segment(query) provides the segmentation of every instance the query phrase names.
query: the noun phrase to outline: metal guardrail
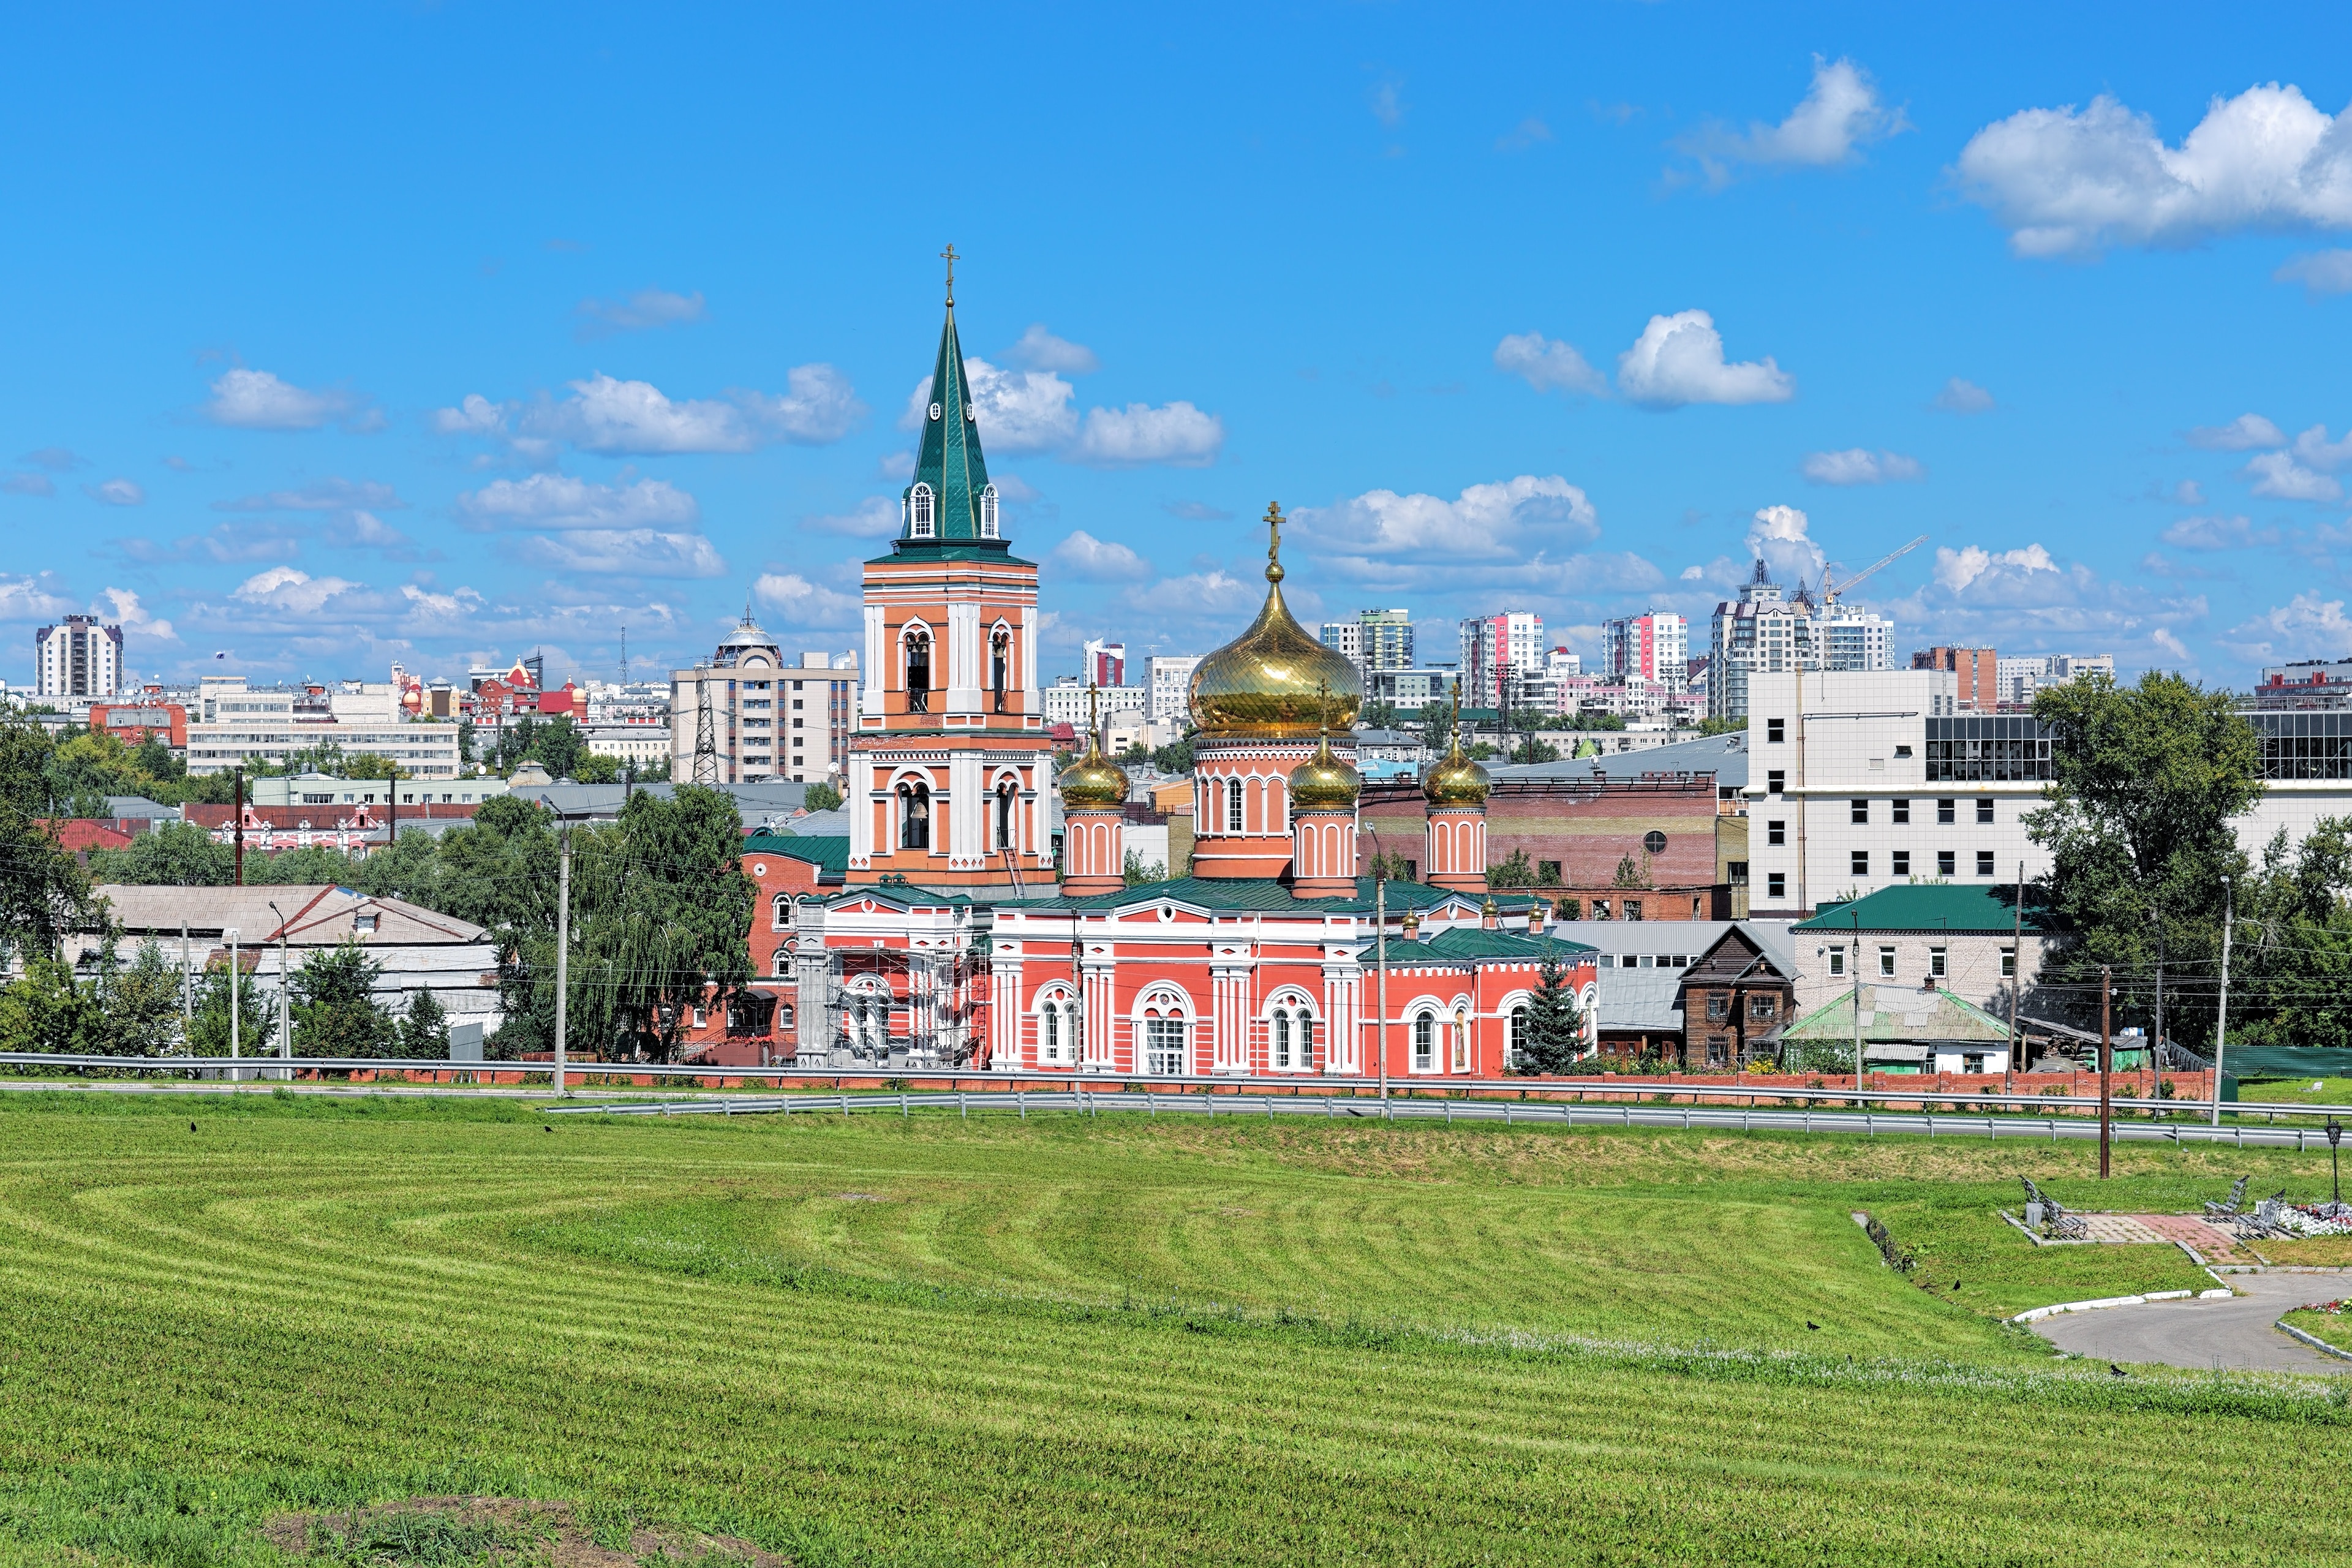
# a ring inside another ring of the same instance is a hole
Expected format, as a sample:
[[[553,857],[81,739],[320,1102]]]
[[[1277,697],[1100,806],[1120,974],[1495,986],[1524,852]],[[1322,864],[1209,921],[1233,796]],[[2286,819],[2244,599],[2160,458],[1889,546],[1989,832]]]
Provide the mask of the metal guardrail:
[[[2098,1097],[1878,1087],[1866,1089],[1676,1081],[1614,1075],[1579,1079],[1461,1079],[1436,1075],[1388,1080],[1391,1106],[1491,1105],[1507,1100],[1522,1110],[1573,1098],[1610,1105],[1687,1100],[1696,1107],[1728,1100],[1762,1114],[1767,1100],[1805,1108],[1885,1104],[1945,1107],[1948,1110],[2032,1112],[2074,1110],[2095,1125]],[[1329,1075],[1170,1075],[1092,1071],[864,1068],[730,1067],[572,1060],[565,1067],[567,1087],[590,1079],[651,1078],[708,1087],[709,1080],[759,1080],[786,1083],[826,1082],[828,1104],[851,1082],[914,1084],[979,1085],[982,1093],[1051,1089],[1058,1096],[1107,1097],[1109,1086],[1168,1086],[1176,1092],[1200,1089],[1224,1100],[1255,1096],[1307,1100],[1377,1098],[1382,1084],[1377,1077]],[[171,1074],[236,1075],[241,1079],[283,1080],[294,1071],[453,1075],[521,1074],[552,1079],[551,1062],[396,1058],[136,1057],[0,1052],[0,1066]],[[2112,1115],[2116,1127],[2178,1117],[2210,1117],[2210,1099],[2111,1098]],[[2224,1101],[2225,1110],[2237,1117],[2326,1117],[2344,1114],[2344,1108],[2263,1101]]]
[[[916,1109],[952,1110],[967,1118],[974,1110],[1013,1111],[1024,1119],[1033,1110],[1087,1115],[1115,1111],[1273,1119],[1280,1116],[1491,1122],[1511,1125],[1779,1131],[1872,1136],[1880,1132],[2041,1141],[2096,1140],[2099,1129],[2095,1120],[2051,1116],[2030,1119],[1901,1112],[1619,1102],[1596,1104],[1553,1100],[1381,1099],[1329,1095],[1223,1094],[1081,1089],[1035,1095],[1022,1089],[813,1093],[755,1098],[542,1106],[541,1114],[629,1116],[897,1113],[907,1118]],[[2200,1123],[2116,1122],[2111,1132],[2115,1141],[2222,1143],[2236,1147],[2326,1148],[2324,1131],[2315,1128],[2236,1125],[2217,1129]]]

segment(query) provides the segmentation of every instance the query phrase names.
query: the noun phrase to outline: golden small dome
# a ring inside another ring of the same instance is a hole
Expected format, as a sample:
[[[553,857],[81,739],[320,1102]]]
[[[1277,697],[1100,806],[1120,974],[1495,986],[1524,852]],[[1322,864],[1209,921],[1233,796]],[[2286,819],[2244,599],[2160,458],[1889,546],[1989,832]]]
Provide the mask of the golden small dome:
[[[1296,740],[1312,738],[1326,722],[1343,729],[1352,725],[1363,700],[1361,682],[1356,665],[1307,633],[1288,612],[1278,585],[1284,574],[1278,558],[1280,510],[1270,504],[1266,519],[1271,537],[1266,572],[1269,592],[1258,616],[1240,637],[1201,660],[1190,687],[1191,713],[1197,730],[1205,736]]]
[[[1331,751],[1327,732],[1317,753],[1289,773],[1289,789],[1294,811],[1329,812],[1351,810],[1357,804],[1362,781],[1357,771]]]
[[[1433,806],[1451,807],[1484,805],[1492,785],[1492,778],[1483,766],[1462,752],[1458,731],[1446,755],[1425,768],[1421,782],[1425,800]]]
[[[1102,753],[1097,746],[1090,744],[1087,752],[1056,779],[1066,810],[1095,810],[1122,807],[1129,793],[1129,780],[1124,771]]]

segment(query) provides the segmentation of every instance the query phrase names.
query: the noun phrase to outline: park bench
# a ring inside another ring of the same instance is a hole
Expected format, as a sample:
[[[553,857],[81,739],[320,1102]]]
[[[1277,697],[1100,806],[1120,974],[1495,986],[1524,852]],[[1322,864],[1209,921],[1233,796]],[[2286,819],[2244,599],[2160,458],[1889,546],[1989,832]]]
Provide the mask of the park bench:
[[[2236,1234],[2241,1239],[2252,1240],[2273,1237],[2285,1237],[2293,1234],[2281,1223],[2285,1205],[2285,1191],[2283,1187],[2278,1193],[2259,1202],[2251,1215],[2239,1215],[2234,1221]]]
[[[2087,1237],[2087,1224],[2084,1217],[2066,1209],[2064,1205],[2042,1192],[2030,1177],[2021,1176],[2027,1196],[2026,1220],[2029,1226],[2039,1225],[2046,1226],[2049,1235],[2059,1239],[2083,1239]]]
[[[2233,1183],[2226,1199],[2219,1203],[2208,1200],[2203,1205],[2210,1218],[2228,1218],[2239,1215],[2242,1209],[2244,1196],[2249,1184],[2250,1177],[2242,1175]]]

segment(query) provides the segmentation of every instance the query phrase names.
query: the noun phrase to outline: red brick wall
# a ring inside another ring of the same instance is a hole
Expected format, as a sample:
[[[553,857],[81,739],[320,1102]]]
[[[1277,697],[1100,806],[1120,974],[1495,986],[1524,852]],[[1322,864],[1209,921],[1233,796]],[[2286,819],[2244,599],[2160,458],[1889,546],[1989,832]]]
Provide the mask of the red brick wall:
[[[1608,888],[1625,855],[1642,861],[1645,836],[1655,831],[1665,839],[1664,848],[1650,857],[1650,880],[1659,887],[1712,886],[1716,881],[1716,779],[1708,773],[1651,781],[1536,781],[1498,783],[1486,803],[1489,865],[1501,863],[1523,849],[1531,864],[1559,860],[1563,887]],[[1378,832],[1381,848],[1421,865],[1426,809],[1416,783],[1402,781],[1370,784],[1362,791],[1360,814],[1365,826]]]

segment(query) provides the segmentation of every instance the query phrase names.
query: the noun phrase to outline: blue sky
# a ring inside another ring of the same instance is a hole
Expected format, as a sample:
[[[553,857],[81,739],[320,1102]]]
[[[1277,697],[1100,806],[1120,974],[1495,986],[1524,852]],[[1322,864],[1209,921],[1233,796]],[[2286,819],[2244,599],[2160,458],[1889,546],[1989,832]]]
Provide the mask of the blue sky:
[[[18,15],[0,125],[6,376],[0,395],[0,679],[29,678],[32,626],[91,607],[127,623],[137,672],[378,678],[392,659],[431,676],[542,647],[564,674],[652,668],[702,654],[744,604],[791,647],[850,647],[859,562],[890,529],[912,439],[902,420],[937,343],[942,245],[957,246],[959,316],[1016,550],[1041,562],[1055,668],[1090,635],[1167,652],[1204,652],[1255,610],[1267,500],[1294,512],[1288,586],[1304,615],[1405,605],[1431,635],[1461,614],[1527,607],[1586,652],[1602,617],[1654,605],[1704,619],[1760,550],[1788,580],[1929,539],[1855,595],[1898,619],[1901,648],[1954,638],[2014,652],[2097,652],[2242,683],[2266,660],[2352,654],[2346,338],[2352,261],[2352,51],[2331,7],[1760,7],[1664,2],[1518,9],[1404,6],[1109,8],[58,7]]]

